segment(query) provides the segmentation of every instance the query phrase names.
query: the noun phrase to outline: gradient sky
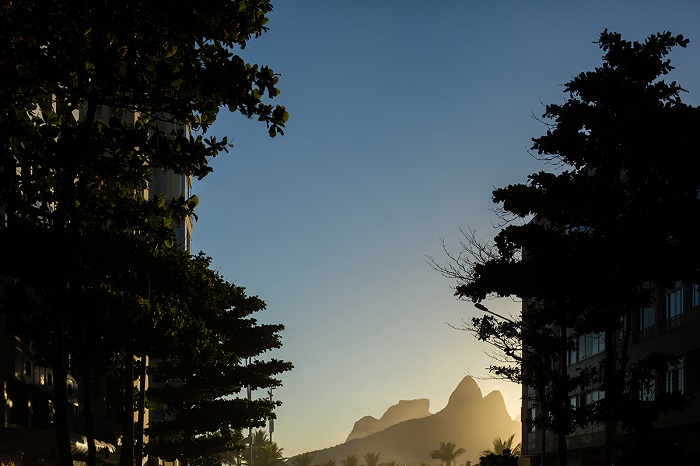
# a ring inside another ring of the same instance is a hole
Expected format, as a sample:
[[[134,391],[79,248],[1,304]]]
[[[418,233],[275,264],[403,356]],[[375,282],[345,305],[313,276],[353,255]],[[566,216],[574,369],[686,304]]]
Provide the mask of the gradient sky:
[[[542,115],[546,103],[563,103],[562,85],[580,72],[599,66],[602,53],[594,42],[605,28],[639,41],[655,32],[667,30],[690,37],[690,47],[673,52],[674,78],[690,92],[685,100],[698,106],[700,91],[700,2],[694,1],[423,1],[401,0],[361,1],[291,0],[277,2],[266,35],[252,41],[242,55],[246,60],[268,65],[281,75],[279,103],[286,106],[291,115],[284,137],[270,139],[261,123],[222,113],[212,133],[229,136],[236,148],[213,161],[214,172],[193,187],[200,200],[193,249],[208,252],[223,275],[268,302],[260,321],[285,324],[284,347],[273,356],[293,362],[296,368],[282,377],[284,386],[274,392],[282,402],[273,438],[288,456],[343,443],[357,419],[369,414],[378,417],[400,399],[429,398],[432,413],[444,407],[451,392],[465,375],[488,377],[489,348],[468,334],[449,328],[480,313],[471,304],[454,300],[449,281],[429,267],[426,255],[445,261],[440,238],[456,251],[460,228],[473,227],[484,239],[494,236],[496,217],[491,211],[491,189],[524,180],[527,174],[544,167],[527,154],[532,139],[547,129],[532,117]],[[513,416],[519,414],[519,387],[502,381],[478,380],[484,394],[500,389]],[[502,312],[517,311],[518,304],[508,301],[488,305]]]

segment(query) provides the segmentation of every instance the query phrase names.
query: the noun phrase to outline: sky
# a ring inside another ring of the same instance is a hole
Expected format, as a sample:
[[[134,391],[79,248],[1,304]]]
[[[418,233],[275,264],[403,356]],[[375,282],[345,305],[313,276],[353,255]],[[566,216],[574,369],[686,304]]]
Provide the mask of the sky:
[[[403,399],[429,398],[432,413],[441,410],[464,375],[474,375],[484,394],[499,389],[513,418],[520,413],[520,386],[488,378],[489,347],[468,333],[451,328],[481,313],[472,304],[454,299],[452,282],[433,270],[425,258],[448,263],[440,242],[457,252],[461,229],[473,228],[485,240],[499,232],[491,198],[492,189],[524,181],[529,173],[550,168],[530,156],[531,139],[547,131],[540,118],[547,103],[564,103],[563,84],[579,73],[601,64],[602,51],[594,43],[605,28],[640,42],[653,33],[667,30],[690,38],[690,46],[671,53],[676,69],[671,76],[689,91],[684,101],[700,105],[700,1],[463,1],[365,0],[350,2],[319,0],[276,1],[267,33],[251,42],[241,54],[246,61],[268,65],[280,74],[280,96],[272,101],[286,106],[291,115],[283,137],[269,138],[263,124],[223,111],[210,133],[229,137],[235,148],[211,161],[214,172],[193,187],[200,200],[192,250],[206,252],[222,275],[268,303],[259,321],[284,324],[283,347],[267,355],[292,362],[295,368],[281,377],[282,385],[273,395],[284,403],[278,410],[273,437],[287,456],[344,443],[355,422],[366,414],[379,418],[388,407]],[[509,299],[487,303],[494,311],[517,313],[519,304]]]

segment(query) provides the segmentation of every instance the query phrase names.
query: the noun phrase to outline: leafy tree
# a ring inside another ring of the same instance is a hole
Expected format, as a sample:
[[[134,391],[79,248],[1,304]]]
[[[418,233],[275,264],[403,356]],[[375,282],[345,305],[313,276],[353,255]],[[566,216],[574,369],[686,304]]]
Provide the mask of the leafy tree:
[[[72,465],[66,415],[66,362],[68,353],[84,353],[102,334],[83,324],[84,312],[74,302],[87,302],[87,296],[99,296],[102,301],[124,304],[122,337],[145,335],[139,329],[153,317],[144,280],[133,262],[110,270],[109,275],[96,275],[113,244],[119,244],[131,256],[144,245],[166,248],[172,245],[171,223],[191,214],[196,200],[181,199],[167,206],[162,198],[141,199],[133,193],[143,192],[156,169],[202,178],[209,172],[208,159],[227,149],[227,141],[204,136],[222,107],[265,122],[271,137],[281,132],[287,117],[284,107],[269,105],[265,99],[277,96],[277,76],[267,67],[247,64],[236,54],[253,37],[263,34],[271,6],[268,0],[218,0],[197,5],[183,1],[171,2],[167,8],[152,0],[88,3],[71,0],[52,1],[18,0],[3,5],[0,15],[0,194],[5,219],[0,226],[0,240],[15,247],[0,267],[0,273],[16,279],[18,286],[33,289],[42,303],[36,326],[48,339],[45,353],[55,375],[56,434],[61,465]],[[143,350],[136,344],[112,348],[123,374],[129,374],[135,353]],[[105,360],[82,361],[88,388],[90,375],[105,372]],[[100,308],[89,322],[102,328],[115,321]],[[125,445],[132,443],[127,427],[134,412],[124,396]],[[125,465],[134,463],[126,448],[122,455]]]
[[[151,368],[151,375],[156,384],[147,393],[149,402],[155,405],[163,417],[152,421],[148,431],[150,440],[146,448],[150,454],[166,459],[199,464],[218,459],[223,452],[243,448],[241,429],[263,426],[279,402],[273,402],[267,397],[249,400],[243,394],[249,388],[253,390],[277,387],[281,384],[275,376],[291,368],[292,364],[274,359],[255,360],[264,353],[281,345],[279,332],[284,328],[280,325],[258,324],[252,315],[265,307],[259,298],[246,296],[244,289],[227,282],[217,273],[210,269],[210,259],[201,255],[191,259],[191,267],[186,282],[191,287],[186,293],[187,303],[179,303],[177,320],[165,319],[156,324],[158,340],[154,341],[153,354],[158,358]],[[271,447],[261,430],[254,439],[254,453],[256,442]],[[176,340],[168,337],[173,334],[179,335]]]
[[[432,459],[438,459],[444,462],[446,466],[450,466],[451,463],[455,461],[456,457],[464,453],[466,449],[462,448],[457,448],[456,444],[452,442],[441,442],[439,448],[431,451],[430,455]]]
[[[323,462],[322,462],[320,466],[336,466],[336,460],[334,459],[329,459]]]
[[[499,437],[493,438],[493,449],[489,450],[484,450],[481,454],[481,456],[485,456],[491,453],[498,455],[502,455],[506,449],[514,456],[520,456],[521,444],[513,445],[515,433],[505,440]]]
[[[504,326],[492,315],[472,321],[475,328],[487,338],[501,339],[500,332],[523,343],[523,367],[516,375],[524,378],[529,371],[538,371],[538,365],[526,366],[527,357],[543,348],[538,333],[529,330],[539,328],[560,338],[552,339],[561,369],[557,372],[564,374],[566,350],[574,343],[565,341],[568,330],[581,334],[597,332],[605,336],[605,360],[590,379],[600,378],[606,399],[579,413],[572,413],[564,396],[576,386],[570,378],[553,379],[551,392],[559,395],[548,401],[547,391],[537,387],[535,403],[552,415],[541,417],[559,437],[559,461],[566,465],[566,436],[577,423],[587,420],[607,423],[606,463],[611,462],[617,420],[636,438],[649,432],[658,412],[682,405],[682,398],[674,394],[644,403],[626,376],[633,370],[646,378],[656,368],[664,368],[675,358],[655,356],[631,363],[627,352],[630,335],[630,313],[653,302],[654,285],[665,287],[676,281],[698,282],[700,275],[699,245],[693,237],[700,208],[700,160],[695,156],[700,136],[694,129],[700,124],[700,110],[681,102],[682,88],[675,82],[668,83],[660,78],[673,70],[667,57],[672,48],[687,46],[687,39],[667,33],[651,35],[644,43],[630,42],[607,30],[600,35],[599,45],[604,52],[602,66],[573,78],[564,88],[570,98],[562,105],[547,105],[543,119],[552,125],[545,135],[535,139],[533,148],[544,160],[559,166],[554,173],[544,171],[530,175],[527,182],[494,190],[493,200],[501,206],[505,225],[494,239],[494,255],[466,266],[467,274],[456,290],[458,296],[480,303],[490,296],[517,296],[526,298],[521,330],[517,330],[518,320]],[[616,348],[618,333],[623,336],[620,348]],[[551,401],[562,409],[548,410]],[[645,410],[634,409],[645,403]]]
[[[549,416],[541,416],[525,421],[543,429],[550,430],[557,434],[559,441],[558,450],[561,458],[565,458],[567,449],[565,438],[578,426],[586,425],[590,418],[590,411],[584,407],[574,407],[570,402],[570,393],[576,389],[583,389],[598,380],[598,372],[593,368],[587,368],[575,373],[569,372],[561,355],[567,353],[572,344],[566,332],[562,332],[560,327],[552,325],[552,315],[564,319],[567,314],[557,314],[551,303],[545,309],[535,301],[530,304],[531,310],[517,317],[499,315],[477,302],[476,307],[485,312],[485,316],[473,318],[470,323],[463,323],[459,329],[470,331],[480,340],[488,343],[496,348],[495,363],[489,366],[489,371],[497,377],[533,388],[535,393],[531,398],[542,412],[548,412]],[[461,241],[462,251],[457,255],[452,254],[443,246],[450,260],[447,266],[440,265],[432,257],[430,260],[434,268],[447,277],[458,281],[457,291],[477,282],[477,270],[501,259],[497,245],[479,240],[473,230],[462,232],[463,237]],[[523,257],[516,251],[513,259],[519,263]]]

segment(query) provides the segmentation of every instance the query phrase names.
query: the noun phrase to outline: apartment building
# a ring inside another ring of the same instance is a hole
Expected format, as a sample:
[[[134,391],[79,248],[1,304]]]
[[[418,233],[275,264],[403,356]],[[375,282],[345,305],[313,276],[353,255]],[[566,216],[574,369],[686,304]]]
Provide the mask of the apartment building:
[[[661,415],[654,425],[653,439],[655,444],[668,446],[670,456],[674,448],[700,459],[700,285],[677,282],[671,289],[655,289],[654,305],[630,313],[632,332],[629,339],[628,352],[631,364],[652,353],[665,353],[679,356],[679,363],[655,373],[651,384],[641,388],[637,395],[642,400],[653,400],[659,393],[679,391],[689,396],[689,404],[681,411],[674,411]],[[589,424],[583,428],[579,428],[566,438],[569,466],[585,466],[602,464],[606,442],[613,437],[616,444],[611,449],[618,452],[628,439],[628,435],[618,422],[613,436],[608,436],[605,424]],[[585,367],[599,367],[605,356],[605,338],[603,334],[595,333],[580,335],[569,332],[570,338],[575,342],[574,349],[557,361],[571,374]],[[546,432],[523,421],[522,432],[522,454],[532,466],[558,465],[557,438],[552,432]],[[592,386],[586,390],[570,393],[572,406],[588,405],[606,397],[600,386]],[[533,388],[523,386],[522,420],[531,419],[545,414],[530,401]],[[620,351],[623,336],[620,332],[617,336],[615,348]]]
[[[56,381],[52,370],[38,362],[31,342],[23,341],[16,332],[18,320],[25,318],[17,309],[38,299],[29,289],[19,290],[14,286],[12,277],[0,276],[0,380],[3,386],[3,396],[0,400],[0,410],[2,417],[0,428],[0,464],[7,464],[11,461],[17,465],[35,460],[57,458],[56,437],[54,426],[55,409],[54,405]],[[122,422],[118,415],[118,408],[113,404],[115,387],[105,378],[99,378],[90,386],[97,453],[100,462],[106,464],[118,464],[121,450]],[[71,435],[71,448],[75,464],[80,464],[87,459],[87,442],[84,433],[85,419],[83,411],[81,387],[76,378],[77,372],[67,357],[69,374],[66,384],[68,407],[68,424]],[[142,193],[144,197],[150,198],[157,194],[164,196],[166,200],[182,197],[189,198],[191,194],[191,178],[160,170],[155,170],[148,188]],[[190,218],[184,218],[174,229],[179,247],[189,252],[191,248],[192,222]],[[106,121],[110,118],[110,108],[101,106],[97,112],[97,118]],[[167,134],[178,126],[169,122],[161,122],[158,128]],[[145,376],[143,382],[136,380],[137,388],[148,388],[148,380]],[[5,215],[0,204],[0,222],[5,222]],[[149,413],[145,412],[144,425],[148,425]],[[153,464],[166,464],[154,458]],[[137,118],[133,113],[122,118]],[[136,412],[133,421],[137,422]]]

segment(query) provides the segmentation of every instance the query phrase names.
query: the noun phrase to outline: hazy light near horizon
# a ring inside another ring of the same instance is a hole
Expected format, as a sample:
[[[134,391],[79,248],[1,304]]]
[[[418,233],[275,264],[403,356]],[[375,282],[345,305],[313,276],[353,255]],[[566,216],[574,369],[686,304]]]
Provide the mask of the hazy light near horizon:
[[[291,116],[284,136],[270,140],[261,124],[222,114],[212,133],[232,136],[233,152],[212,161],[214,172],[193,188],[201,200],[194,232],[194,249],[207,251],[223,274],[268,302],[260,321],[285,324],[282,349],[270,355],[295,363],[274,396],[285,403],[278,409],[274,438],[288,455],[343,443],[356,420],[366,415],[377,417],[400,399],[429,398],[432,413],[441,409],[463,376],[488,377],[489,347],[450,327],[479,314],[470,304],[454,300],[449,282],[426,265],[425,256],[443,257],[439,238],[456,248],[460,228],[473,227],[485,240],[495,234],[491,189],[523,181],[528,174],[547,168],[528,155],[531,139],[547,131],[533,116],[542,115],[546,103],[563,103],[562,85],[575,75],[599,65],[602,53],[594,43],[605,27],[637,41],[664,29],[691,38],[689,46],[670,55],[676,69],[670,76],[690,92],[683,98],[697,106],[700,101],[700,1],[555,3],[551,2],[428,2],[390,0],[379,2],[276,2],[267,34],[250,42],[243,55],[246,60],[268,65],[281,74],[279,103],[286,105]],[[501,390],[511,417],[519,415],[520,391],[516,385],[493,380],[477,380],[483,393]],[[503,312],[517,312],[519,304],[506,300],[488,305]]]

